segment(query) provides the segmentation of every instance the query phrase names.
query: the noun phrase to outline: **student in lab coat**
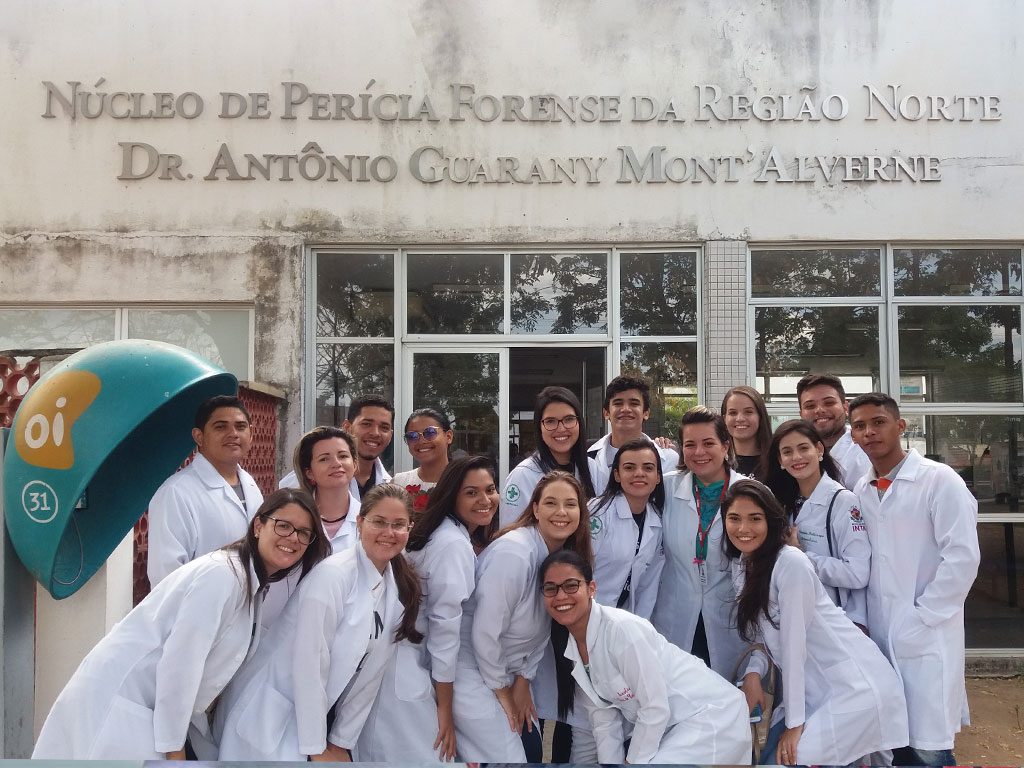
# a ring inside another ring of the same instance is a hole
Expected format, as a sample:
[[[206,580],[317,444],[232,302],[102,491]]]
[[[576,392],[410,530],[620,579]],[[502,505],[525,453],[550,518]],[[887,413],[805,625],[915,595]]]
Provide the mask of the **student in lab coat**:
[[[616,452],[626,441],[643,436],[647,437],[643,431],[644,423],[650,418],[651,402],[649,384],[642,379],[628,375],[621,375],[612,379],[606,387],[603,405],[603,415],[610,425],[610,432],[598,440],[588,449],[587,454],[593,461],[591,472],[595,494],[602,494],[610,478],[611,466]],[[658,437],[654,442],[658,445],[663,467],[675,468],[679,461],[679,455],[667,438]]]
[[[538,568],[542,560],[555,549],[572,549],[590,562],[593,556],[583,487],[572,474],[556,470],[543,477],[534,490],[530,504],[517,521],[499,533],[478,558],[475,593],[464,606],[461,642],[455,680],[454,717],[459,726],[459,757],[465,761],[500,762],[540,762],[540,745],[536,712],[531,686],[550,635],[550,622],[539,591]]]
[[[846,487],[853,490],[858,481],[870,470],[870,461],[862,449],[854,441],[847,420],[849,411],[843,384],[838,375],[811,373],[801,378],[796,386],[801,418],[812,424],[840,471],[840,476],[836,478]]]
[[[594,551],[594,572],[597,589],[595,599],[603,605],[617,607],[649,620],[654,607],[664,563],[661,516],[665,500],[660,454],[656,446],[644,436],[626,442],[620,448],[613,462],[611,477],[603,495],[589,502],[591,533]],[[599,759],[581,693],[578,689],[571,711],[559,711],[559,716],[572,726],[570,763],[594,763]],[[564,656],[567,632],[559,647],[559,658],[555,660],[558,686],[572,686],[572,664]],[[553,627],[552,634],[553,642],[563,633]]]
[[[554,621],[568,629],[570,639],[564,655],[573,665],[572,674],[579,685],[597,745],[598,762],[603,764],[638,763],[677,764],[742,764],[750,761],[751,735],[744,697],[733,685],[706,667],[701,661],[666,641],[647,621],[620,609],[603,606],[594,599],[597,589],[590,565],[575,552],[555,551],[541,564],[541,589],[547,610]],[[629,737],[628,753],[622,743]]]
[[[111,760],[185,759],[186,735],[192,722],[198,736],[207,737],[209,729],[206,712],[259,641],[259,613],[268,585],[295,570],[304,575],[329,552],[313,501],[303,491],[283,490],[272,494],[258,510],[241,540],[181,567],[165,579],[87,655],[55,703],[44,724],[32,758]]]
[[[474,591],[476,557],[497,530],[498,495],[495,468],[489,456],[469,456],[451,460],[431,493],[426,509],[415,523],[406,548],[406,557],[415,566],[423,588],[423,602],[416,627],[426,638],[417,646],[404,639],[393,657],[356,748],[355,759],[360,762],[416,763],[455,759],[461,722],[454,717],[453,704],[463,607]],[[396,722],[403,724],[399,730],[387,726]]]
[[[293,461],[296,475],[301,481],[301,487],[313,496],[318,506],[326,536],[331,545],[333,554],[353,546],[357,538],[356,523],[361,502],[351,491],[351,483],[356,467],[356,446],[353,437],[340,428],[329,426],[319,426],[305,433],[296,446]]]
[[[550,386],[544,388],[537,396],[534,407],[534,434],[537,450],[511,470],[504,484],[499,512],[501,526],[509,525],[519,517],[528,504],[537,483],[548,472],[558,469],[574,474],[581,484],[588,499],[594,496],[594,489],[586,447],[586,428],[584,412],[579,399],[565,387]]]
[[[740,480],[730,488],[722,504],[727,537],[725,548],[737,585],[736,618],[741,634],[748,642],[763,642],[773,662],[781,669],[783,700],[777,708],[762,763],[792,765],[877,765],[870,755],[903,745],[907,737],[906,704],[898,676],[872,641],[829,599],[812,563],[802,551],[786,544],[788,532],[786,513],[767,487],[754,480]],[[763,666],[756,660],[749,666],[743,685],[751,703],[763,703],[759,679]]]
[[[220,747],[219,760],[315,760],[348,761],[379,688],[384,671],[397,643],[404,638],[421,639],[415,625],[421,595],[419,579],[402,554],[412,521],[411,499],[405,490],[385,483],[371,489],[363,499],[358,520],[359,544],[326,559],[300,586],[258,650],[241,668],[219,703],[213,728]]]
[[[839,471],[811,424],[801,419],[794,419],[779,425],[771,442],[767,484],[788,515],[790,533],[786,543],[804,551],[833,601],[861,628],[867,627],[865,592],[870,570],[871,551],[866,527],[857,496],[838,481]]]
[[[961,478],[951,467],[922,457],[916,450],[904,451],[901,437],[906,425],[893,398],[881,393],[869,393],[855,398],[849,407],[854,438],[870,459],[872,468],[855,487],[866,519],[873,550],[867,593],[868,626],[871,636],[900,673],[909,706],[909,743],[893,755],[896,765],[955,765],[954,736],[969,721],[965,684],[964,603],[977,573],[980,557],[977,530],[977,502]]]
[[[238,397],[224,395],[211,398],[202,404],[197,411],[192,432],[198,451],[189,465],[166,480],[157,491],[149,505],[148,554],[147,571],[152,588],[177,568],[199,556],[220,548],[244,536],[250,520],[263,501],[263,497],[253,478],[239,464],[246,459],[252,443],[250,415]]]
[[[666,499],[662,523],[662,538],[666,563],[651,622],[670,642],[702,659],[723,677],[731,677],[745,646],[736,629],[731,610],[735,595],[728,564],[723,555],[721,544],[724,533],[719,512],[720,503],[728,488],[742,477],[731,469],[728,458],[729,440],[723,417],[706,406],[694,406],[683,415],[680,426],[683,460],[687,470],[668,473],[665,477]]]
[[[742,385],[730,388],[723,398],[721,411],[730,437],[730,458],[740,474],[762,480],[767,477],[768,454],[772,436],[770,419],[762,395],[751,387]]]

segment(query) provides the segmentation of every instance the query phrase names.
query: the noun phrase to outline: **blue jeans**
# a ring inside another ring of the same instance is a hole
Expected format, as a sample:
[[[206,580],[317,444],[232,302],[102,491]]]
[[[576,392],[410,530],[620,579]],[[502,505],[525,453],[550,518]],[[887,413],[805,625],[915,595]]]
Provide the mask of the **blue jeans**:
[[[893,750],[893,765],[898,766],[957,766],[956,760],[952,750],[927,750],[915,748],[909,746]]]
[[[785,730],[785,719],[783,718],[776,723],[769,729],[764,746],[759,757],[758,764],[763,765],[778,765],[776,754],[779,741]]]

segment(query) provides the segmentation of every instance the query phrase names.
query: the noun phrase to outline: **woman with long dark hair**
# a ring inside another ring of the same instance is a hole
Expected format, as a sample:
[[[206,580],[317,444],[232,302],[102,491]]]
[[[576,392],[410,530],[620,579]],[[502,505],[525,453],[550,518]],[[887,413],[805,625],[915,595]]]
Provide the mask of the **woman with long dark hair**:
[[[866,587],[870,571],[871,548],[857,495],[840,484],[838,468],[812,425],[798,418],[783,423],[774,434],[769,452],[768,485],[787,514],[791,532],[787,543],[804,551],[833,601],[859,626],[866,627]]]
[[[403,641],[399,645],[361,735],[355,757],[360,762],[413,763],[455,759],[462,720],[454,716],[453,700],[458,689],[457,662],[461,640],[462,607],[474,591],[476,556],[496,530],[498,499],[495,467],[488,456],[470,456],[454,459],[445,469],[430,496],[427,506],[412,528],[405,554],[420,576],[423,592],[423,604],[416,627],[426,639],[418,645]],[[395,721],[403,725],[399,730],[388,726]]]
[[[628,612],[600,604],[595,598],[597,587],[589,563],[572,551],[556,551],[547,557],[540,567],[541,590],[551,620],[565,627],[570,638],[565,654],[582,694],[583,707],[596,740],[596,761],[603,764],[642,763],[669,764],[743,764],[750,759],[751,735],[744,698],[733,685],[706,667],[701,661],[671,644],[647,621]],[[629,738],[628,753],[623,741]]]
[[[314,502],[304,491],[280,490],[270,495],[258,509],[242,540],[192,561],[173,572],[103,638],[85,658],[51,709],[35,746],[33,758],[112,760],[185,759],[186,733],[206,741],[210,732],[206,712],[238,670],[244,658],[258,648],[261,632],[259,614],[269,585],[296,570],[304,577],[328,552]]]
[[[767,464],[772,432],[770,419],[762,395],[751,387],[742,385],[733,387],[727,391],[723,399],[721,410],[730,438],[730,457],[739,473],[743,475],[764,481],[767,475]]]
[[[384,671],[397,643],[406,637],[417,643],[422,637],[415,627],[421,595],[419,578],[402,554],[412,522],[411,499],[405,490],[388,483],[372,488],[362,500],[358,521],[359,545],[327,558],[299,587],[255,655],[249,658],[225,693],[216,713],[215,729],[220,745],[219,760],[348,760],[381,684]]]
[[[654,607],[665,560],[662,544],[662,512],[666,501],[660,453],[654,443],[644,436],[625,442],[615,454],[607,487],[602,495],[589,501],[591,533],[594,551],[595,600],[602,605],[620,608],[649,620]],[[559,692],[559,718],[572,726],[570,763],[593,763],[598,761],[596,745],[579,691],[573,700],[567,697],[573,688],[572,665],[564,655],[569,633],[557,620],[552,629],[552,640],[556,647],[556,675]]]
[[[730,486],[744,477],[732,470],[729,458],[729,436],[722,415],[704,406],[694,406],[682,416],[679,434],[682,450],[682,468],[665,476],[666,501],[662,524],[662,538],[666,561],[651,622],[670,642],[702,659],[723,677],[731,677],[745,647],[736,630],[730,614],[735,594],[727,563],[722,553],[721,541],[724,536],[720,513],[721,501]]]
[[[564,548],[579,552],[586,561],[592,561],[591,539],[583,487],[572,474],[554,470],[536,485],[529,506],[512,525],[502,530],[478,557],[475,592],[464,608],[454,707],[455,719],[459,726],[459,755],[465,761],[512,762],[539,762],[541,745],[531,685],[549,640],[550,624],[538,586],[538,566],[550,552]]]
[[[534,434],[537,447],[533,453],[511,470],[503,486],[499,516],[501,526],[509,525],[517,519],[528,504],[536,485],[549,471],[562,470],[574,475],[580,481],[587,499],[594,497],[594,488],[586,446],[586,426],[583,408],[578,398],[567,388],[556,386],[544,387],[537,396],[534,407]]]
[[[772,764],[871,765],[870,754],[903,746],[909,741],[906,704],[900,679],[876,645],[832,603],[807,556],[798,549],[787,545],[788,525],[785,512],[767,487],[751,479],[733,483],[722,504],[727,536],[724,550],[731,563],[737,591],[735,614],[740,633],[747,642],[762,642],[781,672],[783,699],[776,704],[772,727],[761,762]],[[756,663],[748,667],[747,677],[759,677]]]

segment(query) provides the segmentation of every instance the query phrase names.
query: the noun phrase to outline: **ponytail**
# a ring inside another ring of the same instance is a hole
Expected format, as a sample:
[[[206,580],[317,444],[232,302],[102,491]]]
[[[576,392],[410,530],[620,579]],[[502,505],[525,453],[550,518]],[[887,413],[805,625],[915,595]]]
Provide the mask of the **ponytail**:
[[[402,622],[395,634],[395,643],[405,639],[416,644],[421,643],[425,636],[415,628],[422,597],[422,589],[419,576],[412,564],[400,553],[390,560],[393,575],[397,587],[399,600],[404,607]]]

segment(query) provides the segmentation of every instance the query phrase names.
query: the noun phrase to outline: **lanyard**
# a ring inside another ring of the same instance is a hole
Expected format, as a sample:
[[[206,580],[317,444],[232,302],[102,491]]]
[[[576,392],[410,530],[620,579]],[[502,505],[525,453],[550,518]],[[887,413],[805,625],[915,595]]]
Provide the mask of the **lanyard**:
[[[697,479],[695,475],[693,477],[693,491],[695,504],[697,512],[698,533],[693,562],[695,565],[702,566],[706,560],[707,554],[707,539],[714,522],[714,517],[711,518],[706,528],[702,527],[702,520],[700,511],[701,503],[701,499],[700,492],[697,485]],[[719,509],[728,489],[730,477],[727,472],[719,499]]]

